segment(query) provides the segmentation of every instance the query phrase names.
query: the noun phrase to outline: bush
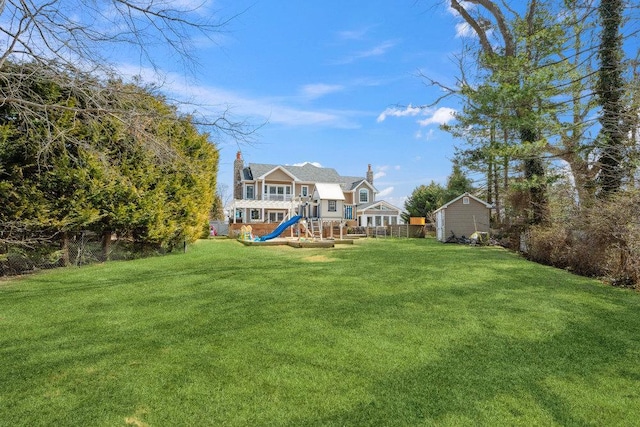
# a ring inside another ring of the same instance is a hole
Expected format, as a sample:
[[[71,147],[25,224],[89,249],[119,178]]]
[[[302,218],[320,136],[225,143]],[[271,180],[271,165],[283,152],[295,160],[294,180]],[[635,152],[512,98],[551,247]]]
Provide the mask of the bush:
[[[592,208],[584,209],[568,221],[542,226],[530,227],[527,237],[527,257],[537,262],[567,269],[581,275],[601,277],[618,286],[634,286],[640,289],[640,207],[640,190],[636,190],[622,191],[609,199],[597,201]]]
[[[606,201],[599,201],[585,216],[585,228],[592,231],[598,237],[598,244],[605,248],[603,263],[606,278],[615,285],[640,287],[640,190],[635,189],[628,191],[621,191]]]

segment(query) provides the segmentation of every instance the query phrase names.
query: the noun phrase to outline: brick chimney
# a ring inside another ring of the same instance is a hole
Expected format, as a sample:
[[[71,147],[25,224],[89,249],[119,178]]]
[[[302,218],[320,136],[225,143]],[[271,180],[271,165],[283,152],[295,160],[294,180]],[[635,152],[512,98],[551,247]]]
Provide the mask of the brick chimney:
[[[366,175],[366,179],[373,187],[374,174],[371,167],[371,163],[370,165],[369,163],[368,168]]]
[[[242,184],[242,177],[244,165],[243,159],[240,151],[238,151],[234,163],[233,188],[233,196],[235,200],[243,199]]]

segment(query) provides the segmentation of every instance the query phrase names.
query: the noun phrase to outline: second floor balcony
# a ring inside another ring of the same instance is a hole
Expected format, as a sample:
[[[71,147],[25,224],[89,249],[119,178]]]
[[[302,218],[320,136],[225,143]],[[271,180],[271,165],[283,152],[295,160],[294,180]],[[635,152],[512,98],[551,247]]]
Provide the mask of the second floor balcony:
[[[262,200],[269,201],[291,201],[293,197],[289,194],[263,194],[262,199]]]

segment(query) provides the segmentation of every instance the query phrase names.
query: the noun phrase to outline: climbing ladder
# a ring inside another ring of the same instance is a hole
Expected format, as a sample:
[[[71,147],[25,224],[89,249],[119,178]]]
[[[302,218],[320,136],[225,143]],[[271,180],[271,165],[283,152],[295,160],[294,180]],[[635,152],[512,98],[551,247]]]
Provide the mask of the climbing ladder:
[[[314,239],[317,239],[322,240],[322,229],[320,221],[316,219],[309,218],[308,221],[308,227],[312,234]]]

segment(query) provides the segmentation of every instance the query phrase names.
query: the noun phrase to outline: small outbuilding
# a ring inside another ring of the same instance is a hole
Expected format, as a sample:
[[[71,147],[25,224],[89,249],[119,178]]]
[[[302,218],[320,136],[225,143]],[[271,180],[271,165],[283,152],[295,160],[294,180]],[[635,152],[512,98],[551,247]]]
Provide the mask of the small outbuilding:
[[[454,235],[459,238],[463,236],[468,238],[475,232],[481,232],[488,233],[490,230],[490,213],[492,205],[468,193],[465,193],[450,201],[439,208],[434,212],[436,217],[436,236],[438,241],[446,242],[448,238]]]

